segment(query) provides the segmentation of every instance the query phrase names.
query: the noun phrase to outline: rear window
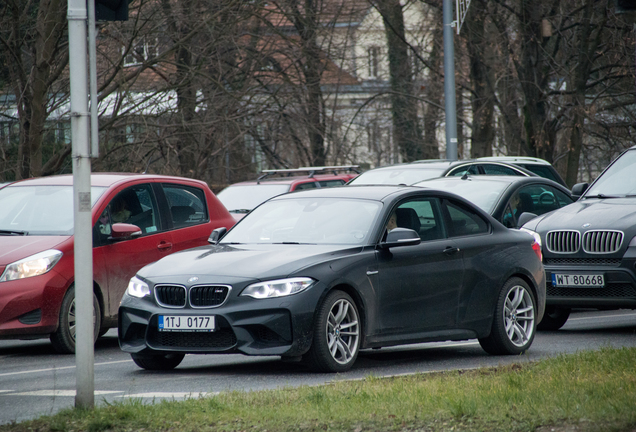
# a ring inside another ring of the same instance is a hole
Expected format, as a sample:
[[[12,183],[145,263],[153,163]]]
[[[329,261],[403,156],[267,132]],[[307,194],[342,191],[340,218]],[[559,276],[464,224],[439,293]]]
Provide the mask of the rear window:
[[[263,202],[273,197],[290,191],[290,185],[286,184],[262,184],[233,185],[226,188],[217,194],[217,197],[230,212],[248,212]]]
[[[561,179],[556,176],[554,172],[549,166],[533,165],[520,165],[524,168],[542,177],[547,178],[556,182],[562,183]]]
[[[440,177],[446,168],[436,168],[430,167],[412,168],[408,169],[406,168],[396,167],[391,169],[381,169],[368,171],[358,176],[349,183],[351,185],[381,185],[379,184],[396,185],[403,184],[408,185],[412,185],[417,182],[436,177]]]

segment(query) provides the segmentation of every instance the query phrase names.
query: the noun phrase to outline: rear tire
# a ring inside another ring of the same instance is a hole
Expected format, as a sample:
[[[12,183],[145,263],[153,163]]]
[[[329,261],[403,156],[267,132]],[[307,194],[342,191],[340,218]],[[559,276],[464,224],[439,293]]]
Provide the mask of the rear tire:
[[[183,353],[169,353],[167,354],[160,354],[140,356],[139,355],[131,354],[132,360],[140,367],[147,370],[171,370],[175,368],[181,363],[185,356]]]
[[[75,294],[74,284],[67,291],[62,301],[60,312],[58,329],[50,335],[50,340],[57,352],[65,354],[71,354],[75,352],[76,332]],[[94,341],[98,339],[101,325],[101,309],[95,293],[93,293],[93,327]]]
[[[558,330],[565,324],[569,317],[572,309],[567,308],[563,308],[552,306],[547,306],[542,321],[538,324],[537,329],[543,331],[554,331]]]
[[[531,346],[535,333],[535,301],[534,296],[527,283],[520,278],[514,277],[506,282],[502,288],[497,301],[491,332],[488,337],[479,339],[480,344],[485,351],[494,355],[514,355],[524,353]]]
[[[359,320],[359,315],[355,303],[349,295],[342,291],[336,290],[329,293],[317,310],[316,317],[313,327],[313,341],[310,349],[304,357],[305,361],[311,369],[321,372],[343,372],[349,370],[355,361],[359,351],[361,327]]]

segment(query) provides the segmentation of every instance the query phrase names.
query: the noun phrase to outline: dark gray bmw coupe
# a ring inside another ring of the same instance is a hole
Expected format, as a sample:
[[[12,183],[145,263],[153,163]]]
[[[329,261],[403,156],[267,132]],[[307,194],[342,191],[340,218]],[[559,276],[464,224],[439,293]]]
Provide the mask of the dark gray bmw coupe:
[[[144,369],[167,370],[179,365],[185,354],[243,353],[249,355],[276,355],[291,360],[302,360],[315,370],[336,372],[350,369],[361,349],[434,341],[478,339],[483,348],[491,354],[519,354],[530,347],[545,307],[545,279],[540,247],[535,238],[526,232],[508,229],[480,209],[454,194],[415,187],[381,186],[352,186],[290,193],[271,199],[255,209],[225,234],[223,228],[212,233],[211,245],[176,253],[143,268],[132,278],[119,310],[119,344]]]

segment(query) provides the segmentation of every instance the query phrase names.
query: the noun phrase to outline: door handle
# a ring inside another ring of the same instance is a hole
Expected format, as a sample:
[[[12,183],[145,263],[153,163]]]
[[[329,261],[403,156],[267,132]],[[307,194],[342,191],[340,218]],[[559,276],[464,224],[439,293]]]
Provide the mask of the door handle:
[[[453,255],[459,252],[461,250],[457,247],[448,246],[443,251],[445,254],[449,255]]]
[[[163,241],[158,244],[157,248],[162,251],[171,249],[173,245],[169,242],[168,242]]]

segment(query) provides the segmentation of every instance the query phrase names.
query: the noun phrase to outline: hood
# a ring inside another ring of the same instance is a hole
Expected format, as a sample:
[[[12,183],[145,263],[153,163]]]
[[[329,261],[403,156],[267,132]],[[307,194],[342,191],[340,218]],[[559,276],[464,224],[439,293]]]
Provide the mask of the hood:
[[[72,237],[70,236],[17,236],[11,235],[7,236],[3,235],[0,238],[0,265],[6,265],[32,255],[46,250],[55,248],[63,242]]]
[[[215,280],[220,277],[226,278],[247,280],[252,279],[266,279],[284,277],[316,264],[360,252],[363,248],[344,245],[211,245],[175,253],[143,268],[138,273],[141,277],[148,278],[156,281],[163,278],[174,278],[180,276],[213,276]]]
[[[604,229],[623,230],[627,235],[636,225],[636,198],[614,198],[612,199],[589,199],[578,201],[549,214],[537,221],[535,230],[542,232],[563,229],[573,229],[581,231]],[[534,225],[531,220],[526,226]]]

